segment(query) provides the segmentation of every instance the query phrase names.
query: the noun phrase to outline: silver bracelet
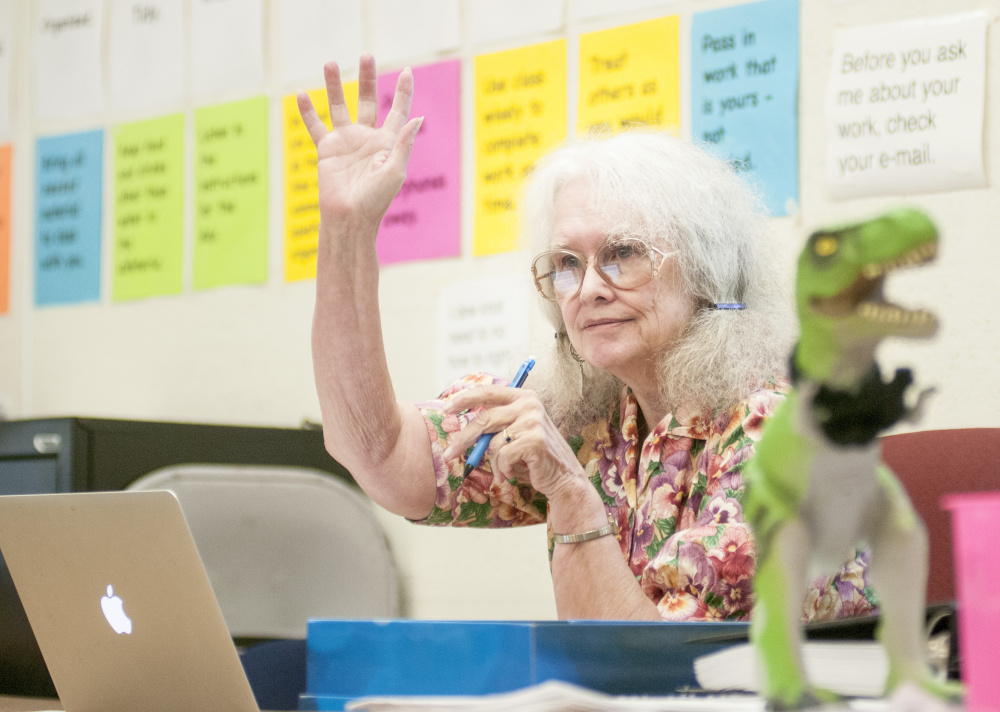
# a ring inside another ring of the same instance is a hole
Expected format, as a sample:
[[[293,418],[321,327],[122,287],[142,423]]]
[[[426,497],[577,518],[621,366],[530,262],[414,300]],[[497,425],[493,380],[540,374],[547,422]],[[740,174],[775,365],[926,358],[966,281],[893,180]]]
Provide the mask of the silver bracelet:
[[[554,534],[553,540],[557,544],[565,544],[583,542],[599,538],[611,534],[618,535],[618,527],[615,521],[611,520],[608,524],[600,528],[577,534]]]

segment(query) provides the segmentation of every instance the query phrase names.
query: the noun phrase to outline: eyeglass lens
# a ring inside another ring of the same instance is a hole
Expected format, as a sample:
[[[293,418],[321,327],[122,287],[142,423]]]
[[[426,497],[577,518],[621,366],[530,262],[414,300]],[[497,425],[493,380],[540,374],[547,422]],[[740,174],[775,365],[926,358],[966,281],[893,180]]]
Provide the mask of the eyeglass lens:
[[[604,280],[610,285],[624,289],[637,287],[651,279],[653,272],[653,265],[649,251],[642,243],[605,245],[595,256],[594,265]],[[554,300],[568,299],[576,294],[583,280],[588,261],[580,254],[565,250],[556,250],[539,255],[535,262],[535,272],[544,296]]]

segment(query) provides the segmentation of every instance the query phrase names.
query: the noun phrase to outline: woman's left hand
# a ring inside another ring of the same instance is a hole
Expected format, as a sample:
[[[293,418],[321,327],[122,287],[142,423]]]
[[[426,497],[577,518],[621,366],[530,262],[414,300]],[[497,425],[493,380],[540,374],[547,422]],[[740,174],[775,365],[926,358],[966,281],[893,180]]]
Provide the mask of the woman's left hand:
[[[445,412],[451,414],[482,408],[463,430],[453,435],[444,454],[446,460],[457,457],[474,445],[482,433],[497,433],[488,450],[494,476],[506,479],[514,478],[531,486],[551,499],[567,488],[572,490],[582,483],[590,487],[583,469],[569,445],[550,418],[536,393],[529,389],[500,386],[482,386],[458,392],[445,404]]]

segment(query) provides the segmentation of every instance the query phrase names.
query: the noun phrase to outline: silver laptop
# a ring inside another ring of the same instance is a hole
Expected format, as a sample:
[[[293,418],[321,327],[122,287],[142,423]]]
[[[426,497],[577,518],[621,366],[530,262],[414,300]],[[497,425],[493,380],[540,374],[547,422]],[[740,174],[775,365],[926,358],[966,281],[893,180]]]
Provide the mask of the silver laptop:
[[[0,496],[0,547],[64,708],[69,712],[178,712],[258,712],[256,702],[176,498],[167,491],[82,493]]]

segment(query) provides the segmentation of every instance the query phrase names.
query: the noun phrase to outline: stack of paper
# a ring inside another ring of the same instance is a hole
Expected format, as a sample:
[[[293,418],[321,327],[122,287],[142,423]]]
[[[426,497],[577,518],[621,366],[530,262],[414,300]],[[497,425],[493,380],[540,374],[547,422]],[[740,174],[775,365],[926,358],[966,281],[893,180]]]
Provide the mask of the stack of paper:
[[[885,652],[878,642],[806,642],[802,648],[803,663],[808,677],[813,685],[847,696],[860,697],[878,697],[884,693],[888,669]],[[744,644],[731,647],[697,658],[694,663],[696,680],[705,690],[740,690],[760,692],[757,655],[752,645]]]

